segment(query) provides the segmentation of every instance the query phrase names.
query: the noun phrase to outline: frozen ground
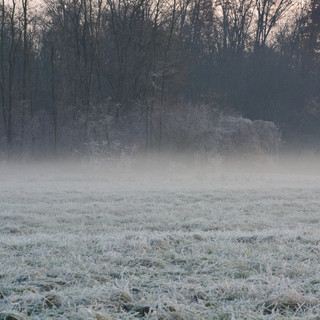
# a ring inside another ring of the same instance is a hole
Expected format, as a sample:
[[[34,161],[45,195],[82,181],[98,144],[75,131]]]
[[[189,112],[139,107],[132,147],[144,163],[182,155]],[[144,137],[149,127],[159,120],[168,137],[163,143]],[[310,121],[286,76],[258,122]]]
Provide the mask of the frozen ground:
[[[222,319],[320,319],[320,174],[300,164],[299,169],[288,169],[282,164],[247,164],[244,172],[217,160],[210,163],[185,163],[177,161],[167,161],[159,166],[149,163],[137,164],[127,161],[108,163],[12,164],[0,164],[0,319],[94,319],[98,320],[115,319]]]

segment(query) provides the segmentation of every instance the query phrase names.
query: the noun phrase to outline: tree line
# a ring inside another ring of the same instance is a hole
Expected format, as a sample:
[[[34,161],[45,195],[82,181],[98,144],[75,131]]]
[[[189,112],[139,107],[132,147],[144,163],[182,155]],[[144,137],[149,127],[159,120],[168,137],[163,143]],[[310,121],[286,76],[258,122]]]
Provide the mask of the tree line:
[[[125,133],[130,136],[142,134],[145,148],[161,146],[163,131],[166,126],[166,114],[175,106],[188,103],[195,107],[205,104],[255,120],[273,121],[289,136],[296,132],[300,135],[316,135],[320,121],[320,72],[319,65],[320,0],[311,0],[300,5],[291,0],[69,0],[44,0],[39,10],[36,0],[1,0],[0,7],[0,91],[1,100],[0,145],[2,150],[48,150],[55,152],[67,145],[71,148],[78,148],[98,138],[108,144]]]

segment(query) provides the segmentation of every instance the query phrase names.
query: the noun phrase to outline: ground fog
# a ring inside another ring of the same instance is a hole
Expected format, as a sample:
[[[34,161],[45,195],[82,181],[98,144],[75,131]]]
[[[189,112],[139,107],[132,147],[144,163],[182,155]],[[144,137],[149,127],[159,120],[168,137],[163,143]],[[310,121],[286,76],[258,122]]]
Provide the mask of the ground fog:
[[[0,163],[0,320],[47,319],[101,320],[114,319],[213,319],[320,319],[320,172],[317,167],[318,159],[309,159],[305,162],[297,158],[283,159],[228,161],[221,158],[203,159],[193,157],[188,159],[176,157],[160,160],[156,156],[142,160],[123,158],[100,161],[60,161],[48,163]]]

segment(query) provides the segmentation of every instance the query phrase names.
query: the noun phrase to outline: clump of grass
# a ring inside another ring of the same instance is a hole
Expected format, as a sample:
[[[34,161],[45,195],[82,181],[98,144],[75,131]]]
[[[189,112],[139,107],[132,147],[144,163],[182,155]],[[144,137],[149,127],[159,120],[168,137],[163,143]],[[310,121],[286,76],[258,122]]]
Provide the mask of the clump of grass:
[[[264,305],[264,313],[269,314],[275,312],[282,314],[286,314],[288,312],[302,312],[307,309],[313,307],[320,306],[320,300],[315,298],[306,297],[300,294],[296,290],[293,290],[277,296],[272,297],[267,300]]]
[[[28,319],[27,316],[24,315],[20,313],[16,312],[11,312],[12,311],[8,312],[0,312],[0,320],[26,320]]]

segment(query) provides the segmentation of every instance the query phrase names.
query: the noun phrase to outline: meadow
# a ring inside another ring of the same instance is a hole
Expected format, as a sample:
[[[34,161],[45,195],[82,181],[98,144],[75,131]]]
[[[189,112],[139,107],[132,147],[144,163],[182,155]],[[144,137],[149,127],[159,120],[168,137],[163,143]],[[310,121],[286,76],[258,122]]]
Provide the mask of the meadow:
[[[169,160],[158,163],[119,159],[107,162],[77,161],[62,161],[55,163],[0,163],[0,320],[50,319],[99,320],[122,319],[204,320],[259,319],[320,319],[320,175],[310,163],[302,164],[297,168],[287,163],[249,163],[245,161],[240,165],[226,164],[220,158],[210,162]]]

